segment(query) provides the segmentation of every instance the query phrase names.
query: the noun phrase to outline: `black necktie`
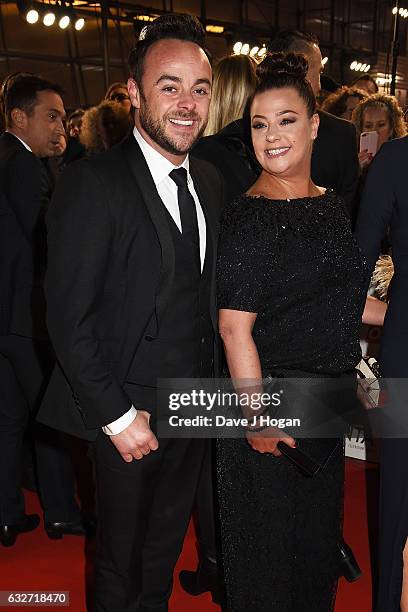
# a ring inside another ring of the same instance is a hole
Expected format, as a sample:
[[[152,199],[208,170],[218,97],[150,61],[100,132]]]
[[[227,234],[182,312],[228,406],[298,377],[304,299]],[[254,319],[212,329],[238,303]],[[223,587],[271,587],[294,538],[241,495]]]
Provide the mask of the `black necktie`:
[[[199,232],[195,202],[188,188],[187,179],[187,170],[184,168],[177,168],[169,173],[170,178],[175,182],[178,188],[178,200],[183,236],[192,246],[194,253],[194,257],[197,257],[199,265],[200,263]]]

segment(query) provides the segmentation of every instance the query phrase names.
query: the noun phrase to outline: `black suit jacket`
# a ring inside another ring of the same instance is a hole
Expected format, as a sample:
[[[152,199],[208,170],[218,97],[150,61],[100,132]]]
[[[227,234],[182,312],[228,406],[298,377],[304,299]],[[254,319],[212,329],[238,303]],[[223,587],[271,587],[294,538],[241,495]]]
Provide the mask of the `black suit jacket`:
[[[42,285],[46,256],[46,245],[44,215],[48,204],[49,188],[45,171],[39,159],[25,147],[15,136],[6,132],[0,136],[0,336],[11,333],[42,339],[46,338],[45,317],[45,306]]]
[[[338,118],[326,112],[318,110],[320,124],[317,138],[315,142],[312,157],[312,167],[311,172],[313,180],[317,185],[334,189],[337,194],[343,197],[351,214],[358,185],[359,175],[358,153],[355,127],[351,122]]]
[[[58,182],[47,219],[49,262],[46,278],[47,322],[50,335],[59,362],[53,374],[38,416],[41,422],[86,439],[95,439],[101,427],[117,419],[129,410],[132,403],[122,388],[128,371],[149,324],[153,321],[159,326],[164,310],[171,307],[168,301],[175,269],[175,254],[164,206],[160,199],[142,152],[132,134],[122,143],[104,154],[72,164],[65,170]],[[215,255],[218,231],[218,219],[223,199],[223,187],[220,175],[212,165],[190,157],[190,172],[205,215],[213,250]],[[211,316],[216,330],[215,256],[212,278]]]

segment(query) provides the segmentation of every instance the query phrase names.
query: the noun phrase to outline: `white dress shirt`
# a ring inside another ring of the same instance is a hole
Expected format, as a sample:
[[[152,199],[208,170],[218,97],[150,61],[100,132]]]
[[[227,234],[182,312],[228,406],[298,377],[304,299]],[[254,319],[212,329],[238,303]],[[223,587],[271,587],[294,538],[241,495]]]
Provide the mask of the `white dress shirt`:
[[[175,182],[170,178],[169,173],[176,168],[183,167],[187,170],[187,180],[188,188],[195,202],[199,233],[200,251],[201,271],[203,270],[206,248],[206,226],[204,214],[194,187],[193,181],[189,172],[189,159],[188,154],[180,167],[173,164],[146,142],[135,126],[133,133],[136,140],[139,145],[147,163],[158,193],[162,201],[181,233],[182,229],[178,200],[178,188]],[[137,410],[132,406],[128,412],[118,419],[102,428],[105,434],[110,435],[114,435],[123,431],[136,418]]]

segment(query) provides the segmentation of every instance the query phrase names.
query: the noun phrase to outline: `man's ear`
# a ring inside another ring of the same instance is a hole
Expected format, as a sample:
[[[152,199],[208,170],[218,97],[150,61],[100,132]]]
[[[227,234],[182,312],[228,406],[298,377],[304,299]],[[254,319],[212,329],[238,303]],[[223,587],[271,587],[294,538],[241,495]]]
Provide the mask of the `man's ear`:
[[[140,100],[141,96],[140,93],[139,88],[134,79],[133,78],[129,78],[127,82],[127,86],[130,99],[133,107],[137,109],[141,108],[140,107]]]
[[[11,112],[11,124],[19,129],[23,130],[26,128],[27,124],[28,118],[26,114],[23,110],[18,108],[14,108]]]
[[[320,121],[319,115],[316,113],[312,116],[311,120],[312,134],[312,139],[314,140],[317,138],[319,125]]]

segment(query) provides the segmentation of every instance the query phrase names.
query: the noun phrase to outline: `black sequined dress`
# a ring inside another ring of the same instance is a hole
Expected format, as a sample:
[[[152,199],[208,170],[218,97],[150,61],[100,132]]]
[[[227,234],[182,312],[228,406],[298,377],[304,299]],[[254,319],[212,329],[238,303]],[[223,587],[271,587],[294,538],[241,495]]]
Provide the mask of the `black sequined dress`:
[[[260,358],[263,372],[283,372],[290,376],[338,376],[351,371],[360,359],[359,330],[367,280],[366,267],[352,234],[342,201],[331,191],[322,196],[284,201],[243,195],[224,210],[221,227],[218,267],[218,307],[257,313],[253,334]],[[333,609],[339,568],[338,542],[341,536],[344,474],[343,443],[339,440],[302,440],[299,444],[308,454],[319,458],[335,446],[323,471],[313,478],[306,477],[285,457],[278,458],[253,451],[244,439],[225,439],[218,442],[217,462],[224,568],[228,601],[227,608],[230,612],[328,612]]]

